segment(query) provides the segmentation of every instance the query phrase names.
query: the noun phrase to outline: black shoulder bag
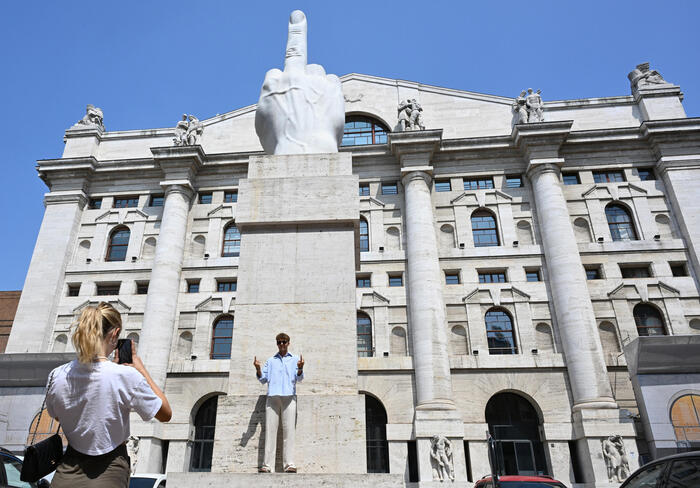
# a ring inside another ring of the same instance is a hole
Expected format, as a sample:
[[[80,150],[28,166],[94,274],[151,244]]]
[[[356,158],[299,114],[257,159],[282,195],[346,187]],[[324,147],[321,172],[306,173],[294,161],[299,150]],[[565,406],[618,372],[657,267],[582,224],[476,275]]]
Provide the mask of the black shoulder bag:
[[[46,401],[46,397],[53,381],[53,374],[52,374],[42,406],[32,439],[32,444],[25,448],[22,468],[20,476],[21,481],[33,483],[37,481],[55,470],[60,463],[63,456],[63,444],[61,436],[58,433],[60,426],[56,434],[35,444],[33,443],[35,439],[45,407]]]

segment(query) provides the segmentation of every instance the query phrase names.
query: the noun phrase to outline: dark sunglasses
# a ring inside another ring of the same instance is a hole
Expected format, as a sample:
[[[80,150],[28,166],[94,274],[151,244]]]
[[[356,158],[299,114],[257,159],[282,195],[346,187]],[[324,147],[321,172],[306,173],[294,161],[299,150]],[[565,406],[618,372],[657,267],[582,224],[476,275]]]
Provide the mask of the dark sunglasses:
[[[285,340],[278,340],[276,341],[277,345],[281,345],[286,344],[289,342]]]

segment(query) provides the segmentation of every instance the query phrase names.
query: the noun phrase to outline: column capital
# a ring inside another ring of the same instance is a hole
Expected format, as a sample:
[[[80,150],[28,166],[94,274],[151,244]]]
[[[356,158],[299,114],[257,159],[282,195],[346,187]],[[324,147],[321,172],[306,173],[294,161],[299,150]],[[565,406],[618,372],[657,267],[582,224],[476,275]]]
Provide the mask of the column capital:
[[[419,170],[418,169],[402,168],[402,173],[401,180],[404,187],[412,180],[422,179],[426,184],[429,188],[432,180],[432,167],[424,167]]]
[[[548,172],[554,173],[558,176],[561,168],[564,164],[565,160],[562,158],[545,158],[541,159],[533,159],[529,161],[526,171],[526,175],[531,179],[536,176]]]
[[[189,200],[193,197],[195,193],[195,189],[191,184],[189,180],[166,180],[159,183],[162,188],[164,189],[166,198],[170,193],[181,193]]]
[[[388,142],[392,152],[397,158],[402,168],[407,168],[413,166],[417,166],[428,167],[433,156],[440,148],[442,137],[442,129],[436,129],[434,130],[424,130],[397,132],[392,132],[388,134]]]
[[[559,149],[570,133],[574,121],[568,120],[569,121],[546,122],[530,124],[518,124],[514,126],[511,134],[511,138],[514,145],[528,161],[535,159],[544,159],[559,158]]]
[[[157,147],[151,148],[155,164],[163,171],[166,180],[184,180],[193,181],[202,165],[206,159],[206,155],[200,145],[193,146],[179,146]]]

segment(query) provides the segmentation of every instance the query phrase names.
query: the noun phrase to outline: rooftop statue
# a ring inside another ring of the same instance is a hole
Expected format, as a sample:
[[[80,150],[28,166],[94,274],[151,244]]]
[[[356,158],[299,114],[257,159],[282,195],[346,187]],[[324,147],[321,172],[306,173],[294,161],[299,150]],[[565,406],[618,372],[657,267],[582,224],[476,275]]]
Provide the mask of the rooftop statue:
[[[100,128],[104,131],[103,118],[103,113],[101,109],[96,107],[89,103],[86,108],[86,113],[81,120],[80,120],[72,127],[76,128],[81,125],[90,127],[95,126]]]
[[[651,87],[655,85],[672,85],[664,79],[658,71],[654,70],[650,70],[650,64],[648,62],[637,65],[635,69],[628,74],[628,77],[631,83],[632,90],[635,91],[640,88]]]
[[[523,90],[515,100],[512,106],[513,110],[516,115],[516,124],[543,122],[544,120],[543,109],[543,102],[541,96],[541,89],[534,92],[532,88],[528,88],[527,91]]]
[[[423,108],[415,99],[408,99],[401,102],[398,107],[399,131],[415,130],[425,130],[422,114]]]
[[[173,140],[176,146],[192,146],[198,144],[203,131],[203,125],[198,118],[192,115],[183,114],[182,118],[175,127],[175,136]]]
[[[256,132],[266,153],[275,155],[319,153],[336,153],[342,138],[345,118],[344,99],[339,78],[333,74],[327,75],[323,67],[315,64],[307,65],[307,22],[304,13],[296,9],[290,16],[284,71],[272,68],[265,76],[255,116],[255,124]]]

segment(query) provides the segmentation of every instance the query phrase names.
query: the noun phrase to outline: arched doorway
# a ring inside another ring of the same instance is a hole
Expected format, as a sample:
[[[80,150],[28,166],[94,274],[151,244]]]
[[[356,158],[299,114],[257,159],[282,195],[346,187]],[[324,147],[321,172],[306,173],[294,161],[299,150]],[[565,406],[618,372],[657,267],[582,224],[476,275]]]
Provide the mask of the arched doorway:
[[[367,473],[389,473],[389,460],[388,445],[386,433],[387,415],[385,409],[379,400],[365,393],[366,434],[366,446],[367,468]]]
[[[540,425],[539,418],[535,409],[526,399],[514,393],[506,392],[494,395],[487,404],[485,412],[490,434],[496,440],[496,450],[498,462],[498,470],[500,475],[527,475],[549,474],[542,441],[540,437]]]
[[[211,472],[213,450],[218,396],[213,396],[202,403],[194,417],[194,437],[191,442],[192,447],[190,465],[190,471],[195,472]]]

